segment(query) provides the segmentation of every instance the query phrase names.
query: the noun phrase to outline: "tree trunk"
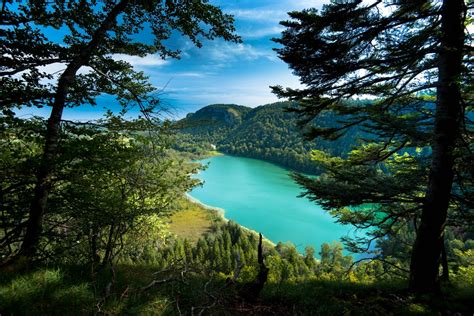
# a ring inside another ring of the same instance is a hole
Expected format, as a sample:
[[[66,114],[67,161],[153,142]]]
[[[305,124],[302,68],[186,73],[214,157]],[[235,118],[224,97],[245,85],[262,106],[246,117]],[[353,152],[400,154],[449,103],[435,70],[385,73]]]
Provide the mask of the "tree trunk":
[[[52,185],[51,180],[57,149],[59,142],[59,135],[63,110],[65,106],[67,97],[69,90],[75,79],[77,71],[83,66],[87,64],[92,56],[103,40],[106,33],[116,22],[117,17],[126,7],[130,0],[121,0],[109,13],[98,29],[94,33],[91,40],[79,54],[73,59],[59,79],[55,95],[51,114],[47,124],[47,130],[43,155],[37,174],[35,193],[30,207],[26,233],[20,251],[20,255],[31,259],[36,253],[40,235],[42,228],[42,223],[46,208],[48,196]]]
[[[435,117],[434,133],[432,141],[432,159],[428,185],[422,212],[421,221],[412,253],[409,285],[411,290],[418,292],[432,292],[439,290],[439,268],[445,225],[450,198],[454,175],[454,159],[453,155],[460,128],[462,108],[459,80],[462,73],[462,50],[464,43],[465,4],[463,0],[444,0],[441,15],[441,45],[439,54],[437,98]]]
[[[91,256],[91,260],[93,264],[99,264],[101,259],[98,249],[98,235],[99,233],[97,228],[96,227],[92,227],[90,231],[90,240]]]
[[[443,242],[441,250],[441,260],[442,270],[441,281],[444,282],[449,282],[449,268],[447,256],[446,247],[443,239]]]
[[[268,278],[269,268],[265,265],[263,257],[263,245],[262,236],[259,232],[258,256],[259,271],[257,275],[253,281],[248,283],[245,283],[240,290],[240,296],[249,302],[253,302],[257,301],[264,286]]]
[[[115,231],[115,223],[112,223],[110,226],[109,235],[107,241],[105,254],[103,259],[102,260],[102,266],[106,266],[109,263],[111,263],[112,252],[113,248],[114,238],[113,238]]]

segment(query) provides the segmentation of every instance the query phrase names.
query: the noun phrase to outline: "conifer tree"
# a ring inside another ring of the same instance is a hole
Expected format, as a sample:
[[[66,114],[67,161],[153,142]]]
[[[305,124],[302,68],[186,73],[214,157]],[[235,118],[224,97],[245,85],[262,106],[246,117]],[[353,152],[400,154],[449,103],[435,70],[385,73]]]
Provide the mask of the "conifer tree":
[[[299,114],[302,125],[308,138],[337,139],[357,128],[365,133],[359,147],[353,150],[346,159],[330,156],[323,152],[314,152],[313,157],[326,170],[317,181],[298,174],[294,177],[305,189],[304,195],[321,204],[343,223],[350,223],[360,228],[376,227],[368,232],[369,238],[346,240],[353,250],[365,251],[360,242],[369,242],[387,235],[396,234],[396,228],[414,222],[417,229],[416,241],[413,246],[410,269],[410,289],[417,291],[431,291],[438,286],[439,264],[442,251],[445,225],[472,221],[472,166],[467,168],[465,162],[472,161],[473,140],[472,109],[472,39],[468,26],[472,18],[473,5],[462,0],[370,1],[351,0],[347,1],[332,1],[319,12],[313,9],[290,13],[291,20],[282,22],[286,29],[276,42],[283,45],[277,52],[299,78],[304,87],[300,89],[273,87],[277,95],[300,102],[291,110]],[[326,113],[333,113],[339,116],[337,124],[330,126],[314,126],[315,118]],[[365,102],[346,102],[352,98],[365,98],[371,99]]]

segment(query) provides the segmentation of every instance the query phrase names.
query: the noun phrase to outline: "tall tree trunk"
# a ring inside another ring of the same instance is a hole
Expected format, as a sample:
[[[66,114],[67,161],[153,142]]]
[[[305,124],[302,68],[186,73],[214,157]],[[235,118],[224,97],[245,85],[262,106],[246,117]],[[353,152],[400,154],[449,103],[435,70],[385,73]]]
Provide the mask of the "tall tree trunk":
[[[51,114],[47,124],[47,130],[43,155],[37,174],[35,193],[30,207],[26,233],[20,251],[20,255],[31,258],[35,255],[37,248],[42,227],[43,218],[46,208],[48,196],[52,185],[51,180],[57,149],[59,142],[59,135],[63,110],[65,106],[67,97],[69,90],[75,79],[77,71],[83,66],[87,64],[92,56],[103,40],[107,32],[116,22],[117,17],[126,7],[130,0],[121,0],[109,13],[100,26],[94,33],[91,40],[84,48],[70,63],[59,79],[55,95]]]
[[[441,46],[439,54],[437,98],[434,132],[432,143],[432,159],[428,186],[422,211],[421,221],[412,253],[409,285],[411,290],[419,292],[430,292],[437,291],[439,287],[439,266],[444,236],[444,232],[454,175],[454,159],[453,155],[457,138],[459,134],[462,109],[460,86],[460,77],[462,73],[462,50],[464,42],[465,5],[463,0],[443,0],[441,16]]]
[[[263,255],[263,247],[262,236],[259,232],[258,256],[259,271],[254,280],[248,283],[243,284],[242,288],[241,288],[239,293],[241,297],[248,301],[253,302],[257,301],[264,286],[268,278],[269,268],[265,265]]]
[[[107,240],[106,249],[104,257],[102,261],[102,266],[106,266],[107,264],[111,263],[112,252],[113,248],[114,238],[115,228],[115,224],[113,221],[112,224],[110,226],[109,235]]]

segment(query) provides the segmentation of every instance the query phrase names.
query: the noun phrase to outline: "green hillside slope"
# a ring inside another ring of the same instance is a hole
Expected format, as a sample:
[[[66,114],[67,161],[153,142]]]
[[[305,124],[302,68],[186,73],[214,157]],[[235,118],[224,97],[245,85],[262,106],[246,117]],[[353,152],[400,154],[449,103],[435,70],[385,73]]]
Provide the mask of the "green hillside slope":
[[[317,166],[310,160],[310,150],[315,149],[324,150],[331,154],[342,155],[349,150],[351,145],[355,142],[359,133],[354,132],[340,140],[332,142],[322,140],[312,141],[305,141],[301,131],[297,126],[297,115],[284,110],[293,104],[289,102],[279,102],[252,108],[234,105],[212,105],[204,107],[195,113],[191,113],[184,119],[179,121],[177,125],[181,133],[178,149],[184,151],[195,152],[215,149],[228,154],[266,160],[300,172],[313,173],[318,173]],[[330,126],[335,125],[335,117],[325,116],[314,124]]]

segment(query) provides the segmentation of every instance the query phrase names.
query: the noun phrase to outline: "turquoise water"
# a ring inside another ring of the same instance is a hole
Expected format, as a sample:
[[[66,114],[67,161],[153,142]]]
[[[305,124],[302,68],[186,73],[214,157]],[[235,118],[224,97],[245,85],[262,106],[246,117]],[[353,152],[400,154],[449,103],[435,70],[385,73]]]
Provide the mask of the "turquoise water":
[[[322,243],[337,240],[349,233],[350,227],[337,224],[331,216],[323,211],[321,207],[306,199],[296,197],[302,190],[288,175],[288,170],[264,161],[246,158],[229,156],[218,156],[200,161],[204,164],[209,163],[209,167],[196,176],[205,182],[203,186],[195,188],[189,195],[207,205],[224,209],[225,217],[253,230],[260,232],[267,238],[276,243],[280,241],[285,242],[289,241],[296,245],[299,251],[303,251],[307,245],[313,245],[318,253]]]

